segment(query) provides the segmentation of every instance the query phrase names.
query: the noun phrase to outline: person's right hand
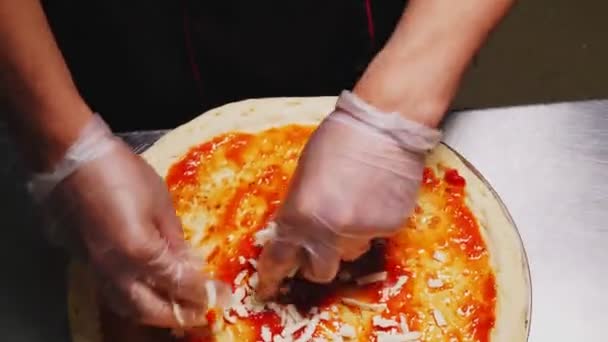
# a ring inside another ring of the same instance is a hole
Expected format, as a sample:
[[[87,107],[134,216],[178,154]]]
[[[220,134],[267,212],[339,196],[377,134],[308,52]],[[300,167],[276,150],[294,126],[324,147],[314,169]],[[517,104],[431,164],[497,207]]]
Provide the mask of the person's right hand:
[[[191,256],[183,237],[180,223],[173,208],[168,191],[162,180],[142,158],[132,152],[126,144],[113,135],[101,119],[96,115],[81,132],[80,137],[67,152],[65,157],[51,173],[35,175],[30,185],[33,195],[38,198],[52,218],[52,225],[55,235],[71,236],[84,253],[98,277],[100,290],[112,310],[119,314],[144,324],[162,327],[192,327],[206,324],[205,315],[209,307],[218,305],[227,294],[225,286],[206,277],[202,271],[202,263]]]
[[[273,219],[276,225],[275,236],[265,245],[258,261],[259,285],[256,293],[261,300],[276,297],[283,281],[297,270],[302,277],[312,282],[327,283],[332,281],[338,273],[342,261],[354,261],[368,251],[374,239],[390,237],[398,233],[416,205],[417,195],[422,179],[426,154],[440,141],[441,134],[438,130],[406,118],[397,112],[388,113],[375,108],[353,93],[345,90],[339,98],[335,109],[316,129],[303,150],[284,202]]]

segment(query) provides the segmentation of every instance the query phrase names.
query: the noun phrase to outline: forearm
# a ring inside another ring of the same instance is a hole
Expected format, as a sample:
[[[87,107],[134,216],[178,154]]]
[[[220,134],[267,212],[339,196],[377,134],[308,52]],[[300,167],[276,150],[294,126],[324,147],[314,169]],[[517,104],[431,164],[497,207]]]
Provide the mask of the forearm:
[[[514,0],[465,0],[461,1],[445,0],[412,0],[391,38],[381,52],[377,55],[355,87],[354,92],[367,101],[382,110],[399,112],[405,116],[433,127],[438,125],[454,96],[464,73],[474,55],[482,45],[489,33],[500,21],[512,4]]]
[[[72,80],[71,76],[50,30],[39,0],[0,0],[0,93],[11,109],[9,119],[10,128],[26,158],[33,168],[46,168],[60,158],[69,146],[76,139],[80,129],[90,117],[91,111],[80,96]]]

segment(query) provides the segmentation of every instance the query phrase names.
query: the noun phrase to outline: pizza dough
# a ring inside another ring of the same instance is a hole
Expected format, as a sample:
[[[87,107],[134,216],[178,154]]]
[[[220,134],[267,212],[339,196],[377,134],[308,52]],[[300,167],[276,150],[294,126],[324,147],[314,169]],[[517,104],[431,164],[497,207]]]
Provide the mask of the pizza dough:
[[[481,232],[489,252],[491,264],[495,274],[497,285],[496,323],[492,333],[492,341],[505,342],[526,341],[528,332],[530,303],[530,285],[526,258],[516,229],[506,210],[488,184],[477,172],[452,150],[444,145],[439,145],[427,158],[427,165],[445,164],[455,169],[466,180],[467,204],[478,220]],[[221,134],[235,131],[256,133],[269,128],[293,124],[316,125],[333,109],[336,97],[320,97],[316,98],[277,98],[248,100],[229,104],[209,111],[165,135],[141,155],[162,176],[166,176],[169,168],[185,154],[190,148]],[[69,272],[69,317],[74,342],[101,342],[97,310],[92,283],[87,275],[87,271],[80,265],[71,265]]]

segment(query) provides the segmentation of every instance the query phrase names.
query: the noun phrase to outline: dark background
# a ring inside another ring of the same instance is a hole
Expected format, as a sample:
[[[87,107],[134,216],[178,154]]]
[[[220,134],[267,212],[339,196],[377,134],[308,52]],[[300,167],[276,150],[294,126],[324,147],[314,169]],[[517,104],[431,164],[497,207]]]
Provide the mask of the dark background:
[[[389,36],[405,5],[404,0],[384,0],[373,7],[377,35],[372,43],[368,34],[365,0],[262,1],[137,0],[127,1],[110,0],[102,1],[50,0],[44,2],[51,25],[81,93],[93,109],[101,114],[116,131],[175,127],[209,108],[233,101],[254,97],[336,95],[342,89],[351,87],[377,49]]]

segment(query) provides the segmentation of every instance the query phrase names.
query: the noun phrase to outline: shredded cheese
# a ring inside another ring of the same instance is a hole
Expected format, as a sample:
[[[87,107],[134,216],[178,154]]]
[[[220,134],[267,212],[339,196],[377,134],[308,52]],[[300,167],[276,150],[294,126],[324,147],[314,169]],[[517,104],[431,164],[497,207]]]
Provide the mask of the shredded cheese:
[[[246,291],[244,287],[238,287],[235,291],[233,295],[233,303],[240,303],[246,296]]]
[[[280,334],[273,335],[269,327],[265,324],[261,328],[261,341],[266,342],[328,342],[327,338],[313,337],[321,321],[329,321],[331,317],[331,312],[337,313],[339,308],[335,305],[330,306],[329,311],[320,311],[318,307],[312,307],[304,318],[293,304],[283,305],[275,303],[259,303],[252,294],[259,282],[259,276],[257,271],[250,275],[248,269],[242,271],[235,277],[234,282],[236,289],[232,297],[232,306],[224,310],[223,317],[225,322],[234,324],[238,321],[237,317],[246,318],[255,313],[271,310],[279,316],[283,329]],[[404,314],[399,314],[398,320],[376,316],[372,316],[372,326],[384,329],[390,329],[390,331],[379,331],[375,333],[376,341],[381,342],[402,342],[419,341],[422,333],[409,331],[407,319]],[[383,312],[387,310],[387,303],[370,303],[351,298],[341,298],[341,302],[346,305],[364,310]],[[329,341],[341,342],[345,339],[357,339],[357,331],[353,325],[336,323],[337,332],[329,336]],[[382,302],[400,293],[410,277],[401,274],[393,285],[382,289]],[[366,275],[356,279],[356,284],[360,286],[386,281],[388,277],[386,270]],[[256,244],[262,245],[273,236],[276,225],[270,224],[267,228],[255,234]],[[441,327],[448,324],[439,310],[434,309],[433,314],[436,324]],[[257,261],[239,256],[238,260],[241,265],[249,263],[253,268],[257,270]],[[443,287],[442,279],[429,279],[426,284],[432,288]],[[437,250],[433,256],[436,261],[445,261],[445,255]],[[342,273],[340,278],[351,279],[350,273]],[[297,334],[301,331],[300,335],[296,338]]]
[[[280,314],[280,313],[282,310],[281,306],[273,302],[268,302],[270,303],[267,303],[268,308],[275,312],[275,313]]]
[[[319,322],[319,318],[317,317],[313,317],[309,322],[305,329],[303,333],[296,341],[297,342],[309,342],[316,330],[317,326]]]
[[[387,279],[387,273],[388,272],[384,271],[383,272],[379,272],[370,274],[359,278],[356,281],[357,285],[361,286],[373,283],[384,281]]]
[[[340,328],[339,332],[338,332],[341,337],[350,338],[355,338],[356,336],[356,331],[354,327],[350,325],[346,324],[343,324]]]
[[[409,328],[406,316],[405,315],[401,313],[399,316],[400,316],[400,327],[402,331],[402,333],[406,333],[409,332]]]
[[[233,308],[237,315],[238,316],[242,318],[246,318],[249,317],[249,314],[245,307],[241,304],[236,304],[238,305],[234,305]]]
[[[305,327],[309,324],[309,320],[304,319],[299,322],[291,324],[289,324],[285,327],[281,333],[281,334],[284,338],[292,335],[296,332]]]
[[[184,326],[185,323],[183,318],[179,304],[173,301],[172,302],[172,309],[174,317],[177,322],[180,326]]]
[[[243,270],[238,274],[237,275],[234,280],[234,284],[235,286],[239,286],[246,276],[247,276],[248,272],[247,270]]]
[[[254,234],[254,244],[259,247],[261,247],[265,245],[269,240],[273,239],[276,235],[277,224],[274,222],[269,222],[267,226]]]
[[[303,320],[303,318],[300,314],[295,306],[296,305],[290,304],[286,306],[286,310],[288,315],[293,321],[298,322]]]
[[[225,309],[223,315],[224,320],[232,324],[235,324],[237,320],[237,318],[231,315],[231,313],[229,309]]]
[[[435,309],[433,309],[433,314],[436,324],[440,327],[446,326],[447,325],[447,321],[445,319],[443,315],[439,310]]]
[[[274,342],[292,342],[293,338],[292,340],[291,336],[287,337],[284,337],[278,334],[274,336],[273,341]]]
[[[384,303],[374,304],[376,303],[368,303],[360,301],[355,299],[349,298],[342,298],[341,301],[345,304],[351,306],[357,307],[361,309],[381,312],[386,310],[388,306]]]
[[[443,263],[447,261],[447,255],[445,252],[439,251],[435,251],[433,255],[433,258],[437,261],[441,263]]]
[[[384,332],[376,332],[376,342],[402,342],[419,341],[421,337],[421,333],[417,332],[411,332],[400,334],[396,334]]]
[[[261,328],[261,335],[263,342],[272,342],[272,335],[271,331],[269,327],[265,325],[264,324]]]
[[[258,287],[257,286],[259,282],[259,278],[258,273],[254,273],[248,280],[248,283],[250,287],[254,289]]]
[[[283,328],[285,326],[287,322],[288,316],[285,310],[277,306],[277,308],[270,308],[274,311],[279,315],[280,319],[280,324]]]
[[[431,288],[440,288],[444,286],[444,284],[442,280],[440,279],[436,279],[432,278],[434,279],[429,279],[427,282],[428,287]]]
[[[331,336],[331,341],[334,342],[343,342],[343,337],[340,335],[336,333]]]
[[[266,304],[267,307],[278,315],[280,319],[280,324],[281,326],[285,326],[287,317],[285,310],[279,305],[275,303],[271,302],[270,302]]]
[[[248,296],[244,299],[243,303],[247,310],[251,312],[258,313],[263,312],[265,309],[265,305],[261,303],[253,296]]]
[[[216,307],[217,303],[217,290],[213,281],[207,281],[205,284],[205,288],[207,296],[207,300],[208,300],[207,306],[210,308]]]
[[[382,294],[381,301],[385,302],[386,301],[391,297],[392,297],[400,293],[403,287],[407,282],[409,280],[409,276],[404,275],[397,277],[397,280],[394,285],[388,288],[383,289]]]
[[[399,326],[398,322],[395,321],[390,319],[386,319],[380,316],[374,316],[372,319],[372,324],[377,327],[384,328],[398,327]]]

